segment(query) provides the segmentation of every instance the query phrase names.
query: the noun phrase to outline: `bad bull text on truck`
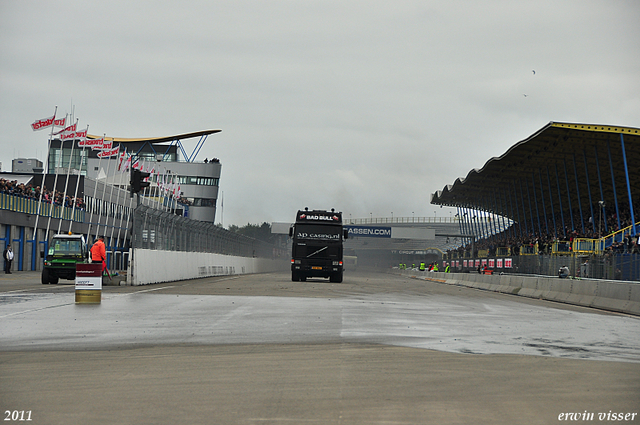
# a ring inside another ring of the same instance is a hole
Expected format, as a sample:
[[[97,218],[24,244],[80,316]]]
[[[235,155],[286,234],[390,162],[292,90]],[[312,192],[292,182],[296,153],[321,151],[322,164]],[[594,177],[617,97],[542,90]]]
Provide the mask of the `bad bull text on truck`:
[[[291,263],[292,281],[305,281],[309,277],[318,277],[329,278],[331,282],[341,283],[343,279],[343,241],[348,238],[348,231],[342,227],[342,212],[315,210],[310,211],[306,207],[305,210],[297,212],[295,224],[289,230],[289,236],[293,238]]]

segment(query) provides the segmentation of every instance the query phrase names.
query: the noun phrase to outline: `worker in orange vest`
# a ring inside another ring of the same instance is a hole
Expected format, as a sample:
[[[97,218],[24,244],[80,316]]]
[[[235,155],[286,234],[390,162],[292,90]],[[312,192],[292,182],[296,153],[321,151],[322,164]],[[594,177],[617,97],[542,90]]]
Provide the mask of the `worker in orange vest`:
[[[92,263],[103,263],[103,271],[106,266],[106,248],[104,242],[104,236],[101,235],[91,248],[90,253],[91,251],[91,257]]]

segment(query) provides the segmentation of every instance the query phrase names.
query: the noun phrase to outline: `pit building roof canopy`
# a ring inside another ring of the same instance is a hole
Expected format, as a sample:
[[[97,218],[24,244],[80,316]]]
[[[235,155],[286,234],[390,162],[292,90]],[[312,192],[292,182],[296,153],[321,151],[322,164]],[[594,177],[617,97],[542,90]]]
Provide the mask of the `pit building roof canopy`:
[[[608,211],[615,212],[615,199],[621,207],[629,205],[627,174],[634,204],[640,200],[640,129],[620,126],[551,122],[528,138],[515,144],[502,156],[489,159],[481,169],[473,169],[463,178],[456,179],[454,183],[431,195],[431,204],[475,209],[499,214],[517,221],[519,216],[526,218],[554,214],[566,213],[571,210],[574,214],[581,208],[585,220],[591,217],[600,200],[604,201]]]
[[[128,138],[105,137],[105,141],[112,141],[116,143],[138,143],[143,142],[156,143],[171,142],[198,137],[207,136],[211,134],[220,132],[223,130],[218,129],[214,130],[206,130],[188,133],[180,134],[172,136],[156,137]],[[93,135],[89,135],[86,136],[90,139],[98,139],[102,136]]]

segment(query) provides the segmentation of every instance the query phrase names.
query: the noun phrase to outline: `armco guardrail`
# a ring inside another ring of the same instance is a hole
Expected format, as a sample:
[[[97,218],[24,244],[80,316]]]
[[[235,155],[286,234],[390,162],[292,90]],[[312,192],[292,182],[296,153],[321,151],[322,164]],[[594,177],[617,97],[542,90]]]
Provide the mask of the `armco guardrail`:
[[[577,305],[631,314],[640,316],[640,284],[636,283],[589,279],[562,279],[555,277],[512,275],[483,275],[475,273],[452,273],[424,272],[416,270],[408,270],[390,269],[395,273],[419,279],[430,280],[442,283],[457,285],[492,291]]]

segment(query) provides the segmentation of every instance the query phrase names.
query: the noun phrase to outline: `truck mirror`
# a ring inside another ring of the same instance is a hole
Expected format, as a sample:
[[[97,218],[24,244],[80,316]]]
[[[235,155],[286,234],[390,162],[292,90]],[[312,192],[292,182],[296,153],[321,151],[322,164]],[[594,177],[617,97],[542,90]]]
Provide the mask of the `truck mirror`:
[[[44,252],[45,251],[40,251],[40,258],[44,258],[45,257]]]
[[[289,230],[289,237],[292,237],[293,235],[293,227],[290,227]]]
[[[348,229],[343,229],[343,233],[344,233],[343,237],[344,239],[348,239]]]

